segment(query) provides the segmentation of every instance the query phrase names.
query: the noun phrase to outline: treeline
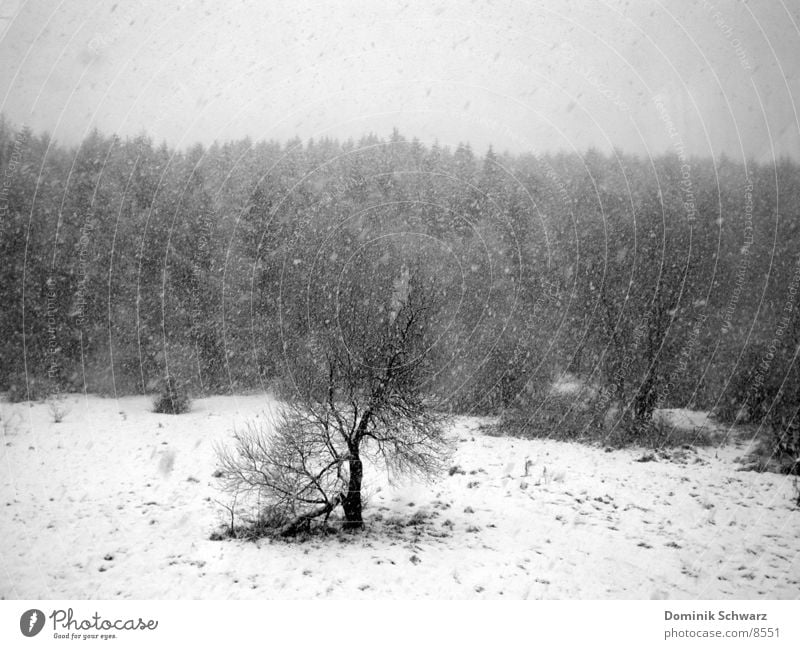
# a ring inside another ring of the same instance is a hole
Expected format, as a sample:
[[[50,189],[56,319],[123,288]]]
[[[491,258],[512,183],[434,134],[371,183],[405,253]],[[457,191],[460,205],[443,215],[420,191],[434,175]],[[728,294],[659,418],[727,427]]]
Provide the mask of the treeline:
[[[199,394],[291,385],[286,359],[312,344],[315,317],[348,317],[335,309],[337,290],[350,290],[368,258],[373,276],[403,260],[438,287],[440,334],[431,349],[430,390],[458,412],[500,412],[567,371],[600,388],[608,406],[619,403],[645,419],[656,407],[690,406],[757,420],[779,411],[782,424],[791,428],[798,402],[798,322],[800,173],[795,163],[759,164],[664,155],[650,160],[624,154],[476,155],[467,144],[451,149],[401,137],[277,142],[239,141],[177,150],[143,136],[126,139],[91,132],[78,147],[70,147],[0,122],[2,300],[0,388],[23,400],[54,389],[119,394],[150,392],[169,375]]]

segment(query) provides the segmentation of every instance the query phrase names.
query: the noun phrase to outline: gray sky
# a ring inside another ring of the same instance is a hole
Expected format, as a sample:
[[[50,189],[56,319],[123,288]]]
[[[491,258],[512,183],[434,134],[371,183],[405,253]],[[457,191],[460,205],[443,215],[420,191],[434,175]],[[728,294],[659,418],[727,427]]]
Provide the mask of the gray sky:
[[[358,136],[370,132],[386,137],[396,125],[405,136],[451,144],[467,140],[481,153],[489,144],[512,151],[583,150],[591,146],[648,154],[683,145],[689,153],[766,159],[785,154],[800,158],[800,25],[797,0],[530,0],[514,2],[466,1],[326,2],[306,0],[254,2],[179,0],[102,1],[0,0],[0,109],[13,123],[51,132],[60,142],[77,143],[91,127],[128,136],[144,131],[177,146],[249,136],[254,139]]]

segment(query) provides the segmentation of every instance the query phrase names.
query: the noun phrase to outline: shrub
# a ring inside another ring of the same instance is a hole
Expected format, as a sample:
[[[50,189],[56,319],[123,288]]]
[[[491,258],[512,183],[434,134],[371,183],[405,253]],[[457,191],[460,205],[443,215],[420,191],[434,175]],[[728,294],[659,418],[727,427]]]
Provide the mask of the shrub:
[[[316,425],[310,412],[297,407],[286,407],[269,424],[261,422],[249,422],[244,429],[235,433],[233,448],[218,447],[217,454],[221,466],[219,473],[222,489],[228,493],[234,502],[238,501],[248,530],[247,536],[256,537],[274,533],[285,536],[310,531],[312,520],[323,515],[326,521],[333,509],[341,503],[341,496],[347,487],[345,465],[346,449],[337,448],[338,440],[331,439],[325,429]],[[231,518],[235,514],[231,505]]]
[[[618,423],[608,434],[606,442],[613,447],[639,446],[654,449],[660,449],[700,445],[708,445],[711,441],[709,434],[705,429],[696,427],[688,429],[675,426],[663,417],[656,416],[649,420],[638,420],[632,417],[626,417]]]
[[[577,441],[619,448],[631,446],[639,446],[657,449],[693,444],[709,444],[709,436],[700,429],[687,430],[676,427],[663,417],[637,418],[632,408],[622,408],[603,390],[574,381],[560,381],[546,391],[540,390],[518,399],[514,406],[504,412],[496,429],[499,434],[507,434],[527,438],[543,438],[564,441]]]
[[[761,472],[771,472],[799,476],[800,472],[800,457],[788,453],[776,452],[773,439],[771,435],[758,440],[748,455],[740,460],[746,470]]]
[[[754,349],[749,353],[732,379],[721,406],[715,412],[721,420],[733,423],[747,423],[757,425],[765,432],[750,459],[751,468],[758,470],[768,470],[797,475],[800,471],[800,421],[798,417],[798,397],[800,393],[800,373],[792,365],[787,372],[785,359],[790,355],[786,352],[769,367],[762,360],[770,357],[766,351]]]
[[[543,438],[567,441],[595,439],[599,440],[605,436],[604,420],[606,413],[610,406],[599,397],[597,391],[591,388],[581,387],[574,392],[537,389],[519,396],[512,407],[505,410],[500,419],[498,430],[517,436],[527,438]]]
[[[47,401],[49,411],[53,422],[56,423],[61,423],[70,410],[69,406],[64,402],[63,397],[57,396],[51,396]]]
[[[755,350],[751,349],[745,355],[731,378],[726,390],[715,409],[715,414],[721,421],[729,423],[752,423],[761,421],[768,411],[771,403],[776,395],[779,385],[771,380],[771,375],[767,375],[765,381],[755,381],[757,366],[760,360],[760,354]]]
[[[154,402],[154,412],[164,414],[182,414],[188,412],[190,408],[190,399],[185,388],[175,380],[173,376],[168,376],[163,384],[161,392],[156,398]]]
[[[766,444],[773,465],[778,472],[793,475],[800,475],[800,422],[797,417],[797,404],[789,405],[779,402],[769,418],[770,426],[768,440]],[[794,409],[794,415],[787,412],[790,408]]]

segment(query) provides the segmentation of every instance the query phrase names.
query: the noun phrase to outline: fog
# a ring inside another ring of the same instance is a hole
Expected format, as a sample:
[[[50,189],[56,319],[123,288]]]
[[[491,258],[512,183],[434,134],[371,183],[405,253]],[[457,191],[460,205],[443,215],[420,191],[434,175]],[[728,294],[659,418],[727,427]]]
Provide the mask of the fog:
[[[489,146],[513,152],[618,148],[647,156],[676,147],[676,130],[688,153],[765,160],[781,155],[800,156],[796,98],[799,90],[797,49],[800,13],[781,2],[762,0],[747,2],[574,2],[555,0],[528,2],[338,2],[217,3],[165,1],[56,3],[40,1],[3,3],[0,20],[0,109],[13,124],[51,133],[60,143],[76,143],[93,128],[126,136],[143,132],[176,146],[233,139],[356,138],[370,131],[385,137],[395,126],[406,135],[451,145],[468,140],[479,151]],[[670,131],[660,101],[674,128]]]

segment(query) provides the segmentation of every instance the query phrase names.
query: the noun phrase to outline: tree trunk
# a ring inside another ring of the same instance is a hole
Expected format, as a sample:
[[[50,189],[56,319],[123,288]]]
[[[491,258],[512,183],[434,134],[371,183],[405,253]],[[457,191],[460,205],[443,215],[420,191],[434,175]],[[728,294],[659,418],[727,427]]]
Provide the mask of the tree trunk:
[[[351,450],[349,462],[349,475],[348,490],[346,494],[343,494],[341,502],[345,517],[344,529],[358,529],[363,528],[361,487],[363,475],[363,466],[358,453]]]
[[[655,378],[649,369],[647,375],[641,386],[637,392],[634,399],[634,411],[636,420],[640,422],[649,422],[652,420],[655,407],[657,394],[656,395]]]

